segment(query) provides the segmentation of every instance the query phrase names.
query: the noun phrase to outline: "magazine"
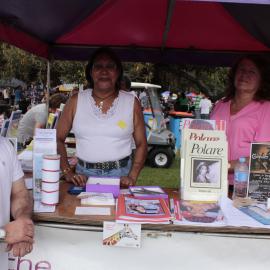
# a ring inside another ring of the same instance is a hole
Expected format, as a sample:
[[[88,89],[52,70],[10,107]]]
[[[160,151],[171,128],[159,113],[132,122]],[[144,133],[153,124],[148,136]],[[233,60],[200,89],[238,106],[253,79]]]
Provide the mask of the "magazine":
[[[172,217],[169,209],[166,203],[165,199],[161,198],[136,198],[131,195],[125,195],[121,194],[118,199],[118,202],[116,214],[116,218],[117,222],[121,223],[125,222],[125,223],[129,222],[134,223],[150,223],[154,224],[157,223],[161,223],[168,224]]]
[[[226,136],[224,131],[189,130],[188,128],[185,132],[186,138],[184,144],[183,160],[181,163],[181,198],[184,200],[218,201],[221,195],[227,196],[228,187],[227,182],[228,169],[227,148]]]
[[[251,146],[249,169],[248,196],[258,201],[265,202],[270,196],[270,143],[252,143]]]
[[[201,119],[183,118],[182,118],[180,122],[180,130],[187,129],[187,128],[190,129],[209,130],[218,130],[225,131],[226,129],[226,121],[224,120],[217,120]]]
[[[270,209],[266,209],[265,205],[261,204],[255,204],[257,205],[252,205],[241,207],[239,209],[246,214],[250,216],[259,222],[265,225],[270,225]]]
[[[182,201],[184,200],[178,201],[180,200],[175,199],[174,203],[175,205],[174,209],[175,219],[174,223],[181,223],[185,222],[190,223],[206,223],[223,222],[224,220],[224,215],[222,211],[218,202],[214,202],[194,201]]]
[[[167,199],[168,197],[168,195],[161,187],[157,186],[130,186],[129,189],[130,193],[135,197],[144,197],[159,198],[163,198]]]

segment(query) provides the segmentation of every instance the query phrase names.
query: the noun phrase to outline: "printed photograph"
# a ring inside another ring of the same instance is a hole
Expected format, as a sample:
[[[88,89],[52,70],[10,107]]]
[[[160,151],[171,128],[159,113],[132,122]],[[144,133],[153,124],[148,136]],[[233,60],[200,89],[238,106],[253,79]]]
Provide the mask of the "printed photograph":
[[[221,160],[217,159],[194,159],[196,158],[192,159],[192,175],[191,180],[192,178],[192,184],[197,187],[199,186],[208,187],[212,187],[214,186],[219,187],[221,182],[220,180],[221,178]]]
[[[133,214],[145,216],[150,216],[163,214],[164,212],[161,205],[160,204],[159,200],[139,200],[131,198],[125,198],[125,200],[126,210],[127,214]]]
[[[258,144],[253,143],[251,149],[251,153],[250,168],[250,172],[255,173],[270,173],[270,144],[264,144],[266,143]]]

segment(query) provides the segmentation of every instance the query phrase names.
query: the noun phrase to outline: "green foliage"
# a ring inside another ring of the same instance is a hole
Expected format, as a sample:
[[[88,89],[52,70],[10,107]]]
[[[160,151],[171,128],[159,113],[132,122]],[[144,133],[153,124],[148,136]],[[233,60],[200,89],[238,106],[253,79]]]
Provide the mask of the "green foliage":
[[[217,67],[211,67],[188,65],[175,65],[143,63],[124,63],[124,73],[130,77],[132,81],[153,83],[162,85],[162,91],[169,90],[176,92],[181,90],[188,91],[193,89],[201,91],[207,94],[214,99],[221,97],[226,84],[227,68]],[[23,81],[28,84],[33,83],[41,83],[46,84],[47,68],[47,61],[30,54],[10,45],[4,43],[0,43],[0,62],[1,66],[0,73],[0,79],[9,79],[14,77]],[[85,84],[85,79],[84,71],[86,63],[73,61],[52,61],[50,76],[51,81],[50,85],[53,87],[63,83],[72,83]]]

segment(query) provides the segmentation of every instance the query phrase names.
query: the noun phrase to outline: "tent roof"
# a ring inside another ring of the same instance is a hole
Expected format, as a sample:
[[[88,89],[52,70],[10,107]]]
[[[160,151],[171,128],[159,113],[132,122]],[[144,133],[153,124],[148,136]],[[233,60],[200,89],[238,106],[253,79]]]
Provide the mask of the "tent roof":
[[[149,0],[64,0],[37,0],[33,1],[23,0],[1,0],[0,11],[0,40],[11,44],[42,57],[50,59],[87,60],[94,49],[100,46],[112,46],[124,61],[140,61],[174,63],[221,64],[230,64],[233,59],[241,53],[270,53],[270,34],[269,30],[270,24],[270,1],[266,0],[256,1],[234,1],[226,0],[219,2],[215,1]],[[261,4],[248,4],[243,2],[256,2]]]

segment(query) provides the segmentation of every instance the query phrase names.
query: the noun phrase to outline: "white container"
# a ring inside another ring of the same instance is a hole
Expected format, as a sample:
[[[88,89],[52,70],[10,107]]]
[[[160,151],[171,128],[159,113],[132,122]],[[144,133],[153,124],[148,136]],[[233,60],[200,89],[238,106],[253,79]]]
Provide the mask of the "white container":
[[[56,183],[50,182],[46,182],[42,181],[42,188],[40,188],[44,191],[48,192],[59,191],[59,181],[55,182]]]
[[[60,155],[44,155],[43,158],[43,162],[42,167],[44,170],[51,171],[59,171],[60,169]]]
[[[49,171],[42,169],[42,181],[49,182],[53,182],[55,183],[59,181],[60,175],[60,171]]]
[[[42,190],[41,193],[41,203],[43,204],[50,205],[54,205],[58,204],[59,200],[59,191],[51,192],[47,192]]]

